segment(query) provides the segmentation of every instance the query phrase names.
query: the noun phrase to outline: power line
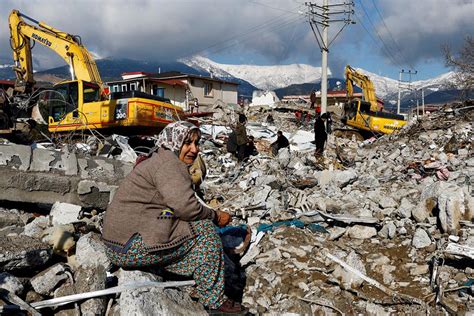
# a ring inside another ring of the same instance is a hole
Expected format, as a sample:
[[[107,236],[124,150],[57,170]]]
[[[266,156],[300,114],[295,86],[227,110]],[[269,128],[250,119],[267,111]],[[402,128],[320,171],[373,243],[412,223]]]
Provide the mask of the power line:
[[[284,11],[286,12],[261,24],[252,27],[241,33],[236,34],[222,41],[218,41],[211,45],[185,54],[178,58],[178,59],[198,54],[208,50],[214,47],[219,47],[219,46],[232,41],[248,35],[271,27],[275,27],[277,28],[282,25],[286,24],[288,21],[281,23],[281,18],[289,13],[293,15],[299,15],[299,13],[295,13],[290,11]],[[225,46],[226,48],[234,46],[235,44],[228,45],[230,46]],[[218,48],[218,51],[223,50]],[[296,9],[302,5],[295,8]]]
[[[386,24],[383,17],[376,4],[375,0],[372,0],[374,7],[382,22],[390,37],[395,45],[395,47],[399,53],[403,55],[402,51],[398,43],[393,36]],[[406,60],[407,64],[410,68],[414,69],[413,65],[407,61],[409,60],[404,56]]]
[[[379,41],[373,36],[372,32],[369,31],[362,21],[362,20],[357,13],[355,13],[356,18],[357,18],[358,22],[357,24],[361,25],[366,32],[374,42],[376,45],[380,45]],[[400,68],[402,68],[400,64],[387,52],[385,47],[381,46],[381,47],[392,62]]]
[[[239,38],[239,43],[230,43],[228,45],[209,50],[212,53],[217,53],[225,50],[237,45],[242,42],[245,42],[253,39],[257,36],[261,36],[261,34],[259,33],[252,33],[250,34],[246,34],[246,35]],[[299,22],[303,23],[305,22],[301,21],[299,17],[293,19],[277,25],[272,28],[272,30],[277,31],[285,28],[292,25],[293,24]],[[204,50],[202,51],[208,51],[208,49]]]
[[[266,4],[251,0],[248,1],[251,3],[257,4],[259,5],[270,8],[275,10],[282,11],[287,13],[296,14],[300,14],[297,12],[295,12],[279,8],[271,6]],[[296,6],[295,10],[297,8]],[[301,4],[300,6],[302,6]]]
[[[392,62],[394,62],[398,67],[402,68],[400,63],[391,52],[390,48],[388,46],[379,34],[376,29],[364,5],[363,4],[362,0],[359,0],[359,2],[366,16],[369,23],[372,27],[374,29],[375,33],[382,43],[383,46],[385,47],[386,51],[391,58]]]

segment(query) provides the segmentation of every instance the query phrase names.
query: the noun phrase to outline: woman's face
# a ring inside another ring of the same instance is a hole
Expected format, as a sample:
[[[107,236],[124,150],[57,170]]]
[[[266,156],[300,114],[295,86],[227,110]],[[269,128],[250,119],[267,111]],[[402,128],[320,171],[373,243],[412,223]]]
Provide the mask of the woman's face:
[[[199,136],[196,134],[192,134],[191,139],[186,141],[185,142],[181,148],[179,155],[179,159],[185,163],[188,164],[192,164],[197,157],[197,156],[199,152]]]

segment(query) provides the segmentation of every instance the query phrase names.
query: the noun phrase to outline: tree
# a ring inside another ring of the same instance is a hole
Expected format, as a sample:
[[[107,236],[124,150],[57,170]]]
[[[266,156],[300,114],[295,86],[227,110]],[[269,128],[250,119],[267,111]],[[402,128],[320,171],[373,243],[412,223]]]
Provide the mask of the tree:
[[[446,66],[451,67],[455,72],[454,81],[450,84],[461,90],[461,99],[465,101],[471,98],[474,85],[474,39],[470,36],[466,36],[463,47],[462,46],[457,55],[453,55],[449,46],[444,44],[443,49],[445,57],[445,62]]]

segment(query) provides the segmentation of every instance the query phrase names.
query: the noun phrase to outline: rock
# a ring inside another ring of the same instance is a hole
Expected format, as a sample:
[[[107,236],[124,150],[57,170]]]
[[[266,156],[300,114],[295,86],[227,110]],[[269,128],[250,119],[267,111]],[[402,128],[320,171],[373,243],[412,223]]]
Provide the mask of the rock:
[[[26,225],[25,224],[23,235],[24,235],[38,239],[41,239],[43,236],[44,230],[49,227],[50,223],[50,219],[48,217],[44,216],[40,216],[36,218],[31,222]]]
[[[354,225],[347,230],[347,233],[350,238],[359,239],[368,239],[373,237],[377,235],[377,231],[374,227],[359,225]]]
[[[427,274],[429,273],[429,265],[416,265],[410,269],[410,274],[413,276],[417,276]]]
[[[20,213],[16,210],[10,210],[0,209],[0,230],[6,227],[13,226],[24,226],[20,217]]]
[[[76,249],[76,262],[82,267],[96,267],[101,264],[107,271],[111,268],[112,264],[108,258],[106,254],[106,250],[105,245],[101,242],[98,234],[91,232],[86,235],[82,236],[77,242]]]
[[[397,208],[398,206],[398,204],[393,198],[386,196],[382,198],[379,203],[380,206],[385,209],[390,208]]]
[[[119,315],[195,315],[207,315],[202,305],[192,301],[188,295],[181,291],[174,289],[162,289],[154,287],[142,288],[141,289],[124,291],[118,300],[118,307]],[[130,271],[120,270],[118,274],[119,281],[119,285],[133,282],[146,281],[159,281],[159,278],[153,274],[140,271]]]
[[[355,289],[361,286],[364,280],[357,276],[341,267],[341,266],[337,265],[335,269],[332,273],[333,276],[341,281],[342,287],[346,289]],[[347,256],[338,256],[341,260],[345,261],[348,265],[366,275],[366,269],[364,264],[359,256],[353,251]]]
[[[52,253],[51,247],[31,237],[21,235],[14,238],[4,237],[0,237],[0,270],[9,271],[18,269],[33,268],[44,265],[51,257]]]
[[[400,216],[406,218],[410,218],[412,214],[412,211],[415,206],[406,198],[402,198],[400,205],[397,211]]]
[[[418,249],[427,247],[431,244],[431,240],[429,236],[425,230],[421,228],[417,228],[415,232],[414,236],[412,240],[412,244],[414,247]]]
[[[378,233],[380,237],[392,239],[395,237],[397,228],[394,223],[394,222],[391,221],[382,227],[382,228]]]
[[[346,233],[346,228],[340,227],[334,227],[330,229],[329,230],[330,233],[329,240],[335,240],[337,239]]]
[[[342,188],[352,183],[357,180],[357,173],[353,170],[344,170],[346,171],[338,172],[336,173],[334,179],[334,183],[340,188]]]
[[[101,290],[105,289],[106,281],[107,276],[104,267],[100,265],[94,268],[80,268],[76,271],[75,276],[76,281],[74,285],[76,293],[84,293],[88,292]],[[80,307],[82,315],[105,315],[107,299],[103,297],[98,297],[100,298],[89,299],[81,303]]]
[[[367,315],[374,316],[387,316],[391,315],[391,313],[386,311],[382,306],[369,302],[367,302],[366,309]]]
[[[78,221],[78,217],[81,210],[81,206],[67,203],[56,202],[52,207],[50,214],[52,218],[52,222],[54,226],[73,223]]]
[[[318,174],[318,178],[317,176],[319,186],[322,188],[330,184],[334,178],[336,172],[328,170],[323,170]]]
[[[41,272],[33,277],[30,282],[34,290],[38,293],[44,295],[49,295],[56,287],[60,282],[68,278],[66,271],[66,267],[61,263],[57,263],[51,267]]]
[[[437,203],[434,199],[430,198],[426,198],[428,199],[421,200],[412,210],[412,215],[415,220],[419,223],[421,223],[425,221],[431,214],[432,210],[433,210]]]
[[[432,211],[436,207],[439,209],[438,216],[441,226],[443,232],[456,235],[459,231],[460,227],[459,221],[463,219],[466,214],[464,191],[455,184],[442,181],[439,181],[427,186],[423,191],[420,198],[420,204],[425,206],[425,214]],[[421,210],[418,215],[422,213]]]
[[[14,294],[19,295],[24,292],[24,287],[23,285],[18,278],[12,275],[7,272],[4,272],[0,273],[0,288],[5,289]]]

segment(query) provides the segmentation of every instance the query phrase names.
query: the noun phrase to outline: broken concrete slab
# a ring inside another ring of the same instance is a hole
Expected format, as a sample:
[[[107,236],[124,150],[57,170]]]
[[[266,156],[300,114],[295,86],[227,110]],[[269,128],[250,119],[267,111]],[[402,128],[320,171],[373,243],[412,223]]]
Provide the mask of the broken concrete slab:
[[[0,145],[0,166],[8,166],[23,171],[27,171],[30,167],[30,162],[32,154],[32,150],[30,146],[21,145],[13,144],[9,144],[7,145]]]
[[[350,238],[361,239],[369,239],[377,235],[377,231],[376,228],[368,226],[358,225],[354,225],[347,230],[347,233]]]
[[[52,162],[56,159],[54,155],[59,155],[59,152],[54,152],[49,150],[38,148],[36,148],[33,152],[32,157],[32,161],[30,167],[30,171],[41,172],[48,172],[51,170],[52,166],[50,166],[51,162]]]
[[[24,290],[24,286],[22,282],[16,277],[7,272],[1,272],[0,275],[0,288],[7,290],[12,293],[13,293],[17,295],[21,295],[22,294]]]
[[[68,279],[68,275],[66,273],[66,267],[63,263],[58,263],[43,271],[31,278],[30,282],[34,290],[38,293],[44,295],[50,295],[60,282],[64,280]]]
[[[36,268],[43,265],[51,258],[52,252],[51,247],[31,237],[21,235],[14,238],[6,237],[0,237],[0,269],[7,271]]]
[[[13,226],[23,226],[23,223],[21,219],[20,214],[18,210],[13,210],[1,209],[0,207],[0,230],[6,227]]]
[[[103,266],[106,271],[110,269],[112,265],[106,254],[105,246],[100,240],[100,235],[91,232],[81,237],[77,242],[76,247],[76,260],[78,265],[82,267],[92,267]]]
[[[56,202],[54,203],[50,212],[50,216],[52,217],[52,222],[54,226],[59,225],[63,225],[73,223],[78,221],[78,217],[81,210],[81,206],[73,204],[67,203]]]
[[[430,244],[431,246],[431,239],[428,234],[425,230],[421,228],[417,228],[414,234],[413,240],[412,241],[412,245],[416,248],[418,249],[428,247]]]
[[[195,315],[208,315],[202,305],[195,302],[184,292],[172,289],[162,289],[149,287],[133,290],[129,290],[122,292],[118,301],[118,315]],[[140,281],[159,281],[159,277],[155,275],[137,270],[131,271],[120,270],[118,274],[119,278],[119,285],[128,284]]]

